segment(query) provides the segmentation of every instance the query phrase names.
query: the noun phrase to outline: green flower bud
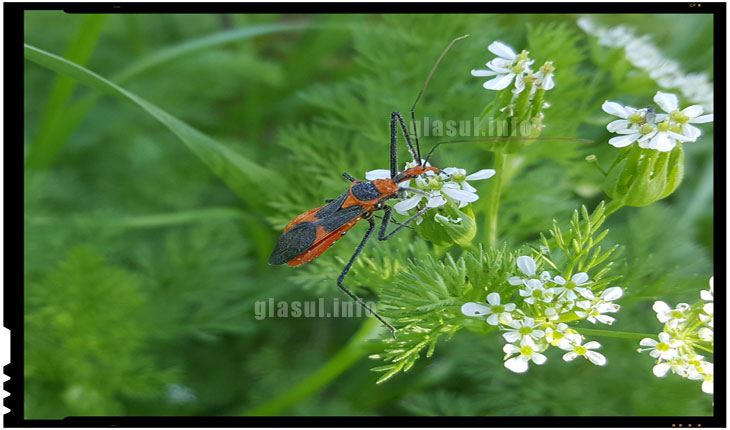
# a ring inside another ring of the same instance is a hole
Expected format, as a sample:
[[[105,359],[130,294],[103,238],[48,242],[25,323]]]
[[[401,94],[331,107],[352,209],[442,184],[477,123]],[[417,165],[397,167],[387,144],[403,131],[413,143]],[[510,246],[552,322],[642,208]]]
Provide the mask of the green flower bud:
[[[664,152],[642,148],[634,143],[620,152],[607,174],[604,184],[604,190],[608,196],[628,206],[639,207],[646,206],[670,195],[680,184],[683,176],[684,164],[684,157],[682,145],[678,144],[672,151]]]
[[[476,234],[477,229],[471,205],[465,207],[460,209],[452,204],[448,204],[441,208],[427,212],[423,217],[423,221],[415,227],[416,232],[422,237],[436,245],[444,247],[456,244],[463,247],[469,246]]]

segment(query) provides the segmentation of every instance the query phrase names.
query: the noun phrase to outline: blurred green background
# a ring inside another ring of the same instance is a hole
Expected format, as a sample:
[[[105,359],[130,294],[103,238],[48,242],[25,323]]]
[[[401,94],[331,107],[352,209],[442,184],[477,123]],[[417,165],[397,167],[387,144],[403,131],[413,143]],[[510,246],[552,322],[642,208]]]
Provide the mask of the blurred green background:
[[[295,269],[265,264],[283,226],[296,215],[340,194],[348,183],[339,176],[344,170],[362,179],[365,171],[388,167],[389,112],[407,112],[438,54],[456,35],[471,34],[445,57],[417,111],[419,117],[458,119],[476,117],[492,97],[469,72],[494,57],[486,48],[494,39],[529,50],[538,63],[556,61],[556,89],[548,95],[546,135],[592,139],[596,143],[532,149],[526,169],[506,187],[500,215],[500,238],[510,250],[532,241],[556,219],[567,222],[573,209],[584,203],[592,209],[602,198],[599,173],[583,159],[593,153],[606,165],[613,153],[600,104],[607,98],[644,107],[659,88],[648,77],[622,89],[589,55],[590,39],[569,15],[71,15],[53,11],[25,12],[25,43],[71,60],[120,85],[264,169],[244,168],[249,176],[223,181],[213,172],[226,172],[219,159],[202,162],[194,147],[138,106],[103,95],[26,60],[24,81],[25,222],[24,226],[25,418],[60,418],[72,415],[231,415],[254,414],[309,415],[712,415],[712,397],[702,393],[698,382],[677,377],[655,378],[650,356],[637,354],[638,341],[600,338],[609,365],[603,369],[584,362],[564,363],[555,352],[544,366],[532,366],[527,374],[514,374],[503,367],[501,336],[479,337],[465,331],[440,344],[432,358],[419,360],[412,370],[377,386],[371,368],[382,364],[366,356],[380,350],[376,341],[348,344],[354,333],[375,339],[388,334],[363,318],[255,318],[255,301],[347,300],[335,285],[336,277],[366,228],[362,225],[313,263]],[[654,334],[662,330],[650,308],[654,300],[695,302],[712,273],[713,245],[712,126],[704,123],[700,141],[686,145],[685,181],[671,197],[646,208],[624,208],[607,222],[610,242],[620,244],[622,284],[626,290],[614,329]],[[708,15],[619,15],[595,17],[603,25],[626,24],[651,37],[667,57],[679,61],[686,72],[712,73],[712,17]],[[363,253],[381,264],[384,283],[399,266],[394,257],[422,256],[431,249],[410,231],[388,242],[369,244]],[[491,155],[475,147],[450,145],[439,150],[436,164],[476,170],[491,167]],[[359,275],[373,267],[362,264],[354,268],[350,283],[368,300],[378,300]],[[426,149],[437,139],[424,137]]]

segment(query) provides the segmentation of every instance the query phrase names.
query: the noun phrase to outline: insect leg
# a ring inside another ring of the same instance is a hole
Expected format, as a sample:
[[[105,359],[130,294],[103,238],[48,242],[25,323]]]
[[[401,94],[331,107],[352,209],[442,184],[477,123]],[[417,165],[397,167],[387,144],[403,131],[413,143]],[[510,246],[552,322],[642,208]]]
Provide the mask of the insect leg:
[[[391,223],[395,224],[399,226],[403,224],[391,218],[389,221]],[[377,215],[374,214],[373,216],[378,218],[382,220],[384,219],[384,217]],[[405,228],[407,228],[411,230],[415,230],[413,227],[409,226],[405,226]]]
[[[367,232],[351,258],[337,279],[337,284],[339,288],[343,290],[346,294],[374,316],[391,331],[394,338],[395,338],[396,329],[369,307],[356,295],[347,288],[343,283],[344,279],[351,268],[354,262],[361,252],[372,233],[375,227],[375,222],[372,218],[368,218],[370,226]]]
[[[389,206],[385,206],[383,207],[385,214],[379,230],[378,239],[382,241],[388,239],[400,230],[405,227],[409,227],[408,225],[430,210],[435,208],[427,207],[419,211],[413,216],[401,224],[392,231],[386,235],[386,230],[392,214],[392,208]]]
[[[390,150],[390,168],[391,178],[395,178],[398,174],[397,151],[397,133],[396,112],[392,112],[391,115],[390,125],[391,129]]]
[[[400,125],[406,141],[408,148],[410,154],[411,154],[413,161],[420,165],[420,158],[418,158],[418,153],[415,148],[411,140],[411,138],[404,120],[402,116],[399,112],[393,112],[391,115],[391,131],[392,137],[395,133],[394,129],[397,127],[392,123],[396,118]],[[391,139],[391,154],[393,150],[393,142]]]

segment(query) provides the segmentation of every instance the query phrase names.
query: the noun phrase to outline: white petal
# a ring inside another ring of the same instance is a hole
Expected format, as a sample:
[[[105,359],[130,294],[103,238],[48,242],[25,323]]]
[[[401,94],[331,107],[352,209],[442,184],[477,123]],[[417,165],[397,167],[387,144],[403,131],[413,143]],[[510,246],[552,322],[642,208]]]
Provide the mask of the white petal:
[[[467,191],[445,185],[443,186],[442,192],[455,200],[462,202],[472,202],[477,201],[479,197],[475,194]]]
[[[545,363],[547,359],[546,356],[540,353],[534,352],[531,357],[533,362],[538,365],[541,365]]]
[[[492,76],[497,74],[497,72],[490,70],[478,69],[475,69],[471,70],[471,75],[480,77],[487,76]]]
[[[709,394],[714,394],[714,382],[712,381],[704,381],[702,384],[702,391]]]
[[[486,63],[487,67],[488,67],[499,74],[507,74],[511,73],[510,68],[512,64],[512,61],[501,58],[496,58]]]
[[[508,344],[510,343],[504,345],[503,350],[506,354],[511,354],[518,353],[520,352],[520,348],[512,344]]]
[[[604,324],[610,325],[614,323],[615,322],[615,318],[605,315],[598,315],[594,317],[596,318],[595,319]]]
[[[587,349],[597,349],[601,347],[601,344],[595,341],[591,341],[582,346],[584,346]]]
[[[372,181],[376,179],[389,179],[390,177],[390,171],[385,169],[378,169],[367,172],[366,172],[365,176],[368,181]]]
[[[461,184],[464,190],[468,192],[475,193],[476,193],[477,190],[465,181],[464,180]]]
[[[673,111],[678,109],[678,100],[676,95],[670,93],[666,93],[658,91],[653,99],[664,111],[670,113]]]
[[[619,136],[611,138],[608,143],[614,147],[619,148],[627,146],[631,144],[636,141],[640,134],[638,133],[634,133],[629,135]]]
[[[514,331],[508,331],[504,333],[503,332],[503,337],[507,342],[511,343],[515,342],[520,339],[520,335],[518,332]]]
[[[620,120],[615,120],[609,123],[606,127],[609,132],[616,132],[617,130],[626,129],[631,126],[631,122],[628,121],[624,119],[618,119]]]
[[[480,180],[487,179],[495,175],[496,171],[493,169],[483,169],[471,174],[466,177],[466,180]]]
[[[629,116],[629,112],[620,104],[615,102],[605,101],[602,106],[602,108],[605,112],[618,117],[625,119]]]
[[[525,84],[524,79],[522,74],[518,74],[515,81],[515,88],[513,91],[514,94],[518,94],[522,92],[525,88]]]
[[[652,307],[653,310],[657,313],[664,313],[670,311],[671,309],[667,303],[662,301],[655,301]]]
[[[414,196],[400,202],[396,203],[393,207],[398,213],[405,215],[407,214],[407,211],[417,206],[422,198],[419,194]]]
[[[501,90],[509,86],[515,76],[514,74],[510,73],[511,74],[500,75],[490,80],[485,82],[483,85],[484,88],[490,90]]]
[[[579,285],[585,283],[589,278],[588,274],[584,272],[580,272],[573,275],[571,279],[573,282]]]
[[[466,174],[466,172],[464,169],[460,169],[455,167],[447,167],[447,168],[440,170],[447,175],[451,176],[457,173],[461,172],[462,174]]]
[[[516,261],[518,267],[521,272],[528,276],[533,276],[536,272],[536,265],[535,260],[528,256],[519,256]]]
[[[533,330],[532,336],[537,338],[541,338],[545,336],[545,332],[542,330]]]
[[[515,60],[517,55],[512,48],[505,44],[498,41],[496,41],[489,45],[488,50],[498,56],[507,59],[511,60]]]
[[[491,305],[499,305],[500,303],[500,296],[498,293],[494,292],[487,295],[487,302]]]
[[[512,303],[507,303],[509,304],[505,304],[504,307],[505,311],[510,312],[515,310],[516,308],[516,304]]]
[[[438,194],[428,199],[426,206],[430,208],[433,208],[442,206],[446,204],[446,200],[444,198],[441,194]]]
[[[553,280],[553,282],[558,283],[556,284],[564,285],[566,284],[566,280],[561,276],[556,276]]]
[[[643,338],[640,342],[640,346],[655,347],[658,345],[658,341],[650,338]]]
[[[564,354],[562,358],[567,362],[567,361],[571,361],[575,359],[578,355],[577,353],[571,351]]]
[[[587,359],[591,361],[593,364],[601,366],[606,365],[607,361],[605,357],[601,354],[597,352],[593,351],[588,351],[585,355]]]
[[[664,377],[669,370],[671,366],[667,363],[660,363],[656,365],[655,365],[652,370],[656,377]]]
[[[692,119],[693,118],[700,116],[703,112],[703,108],[701,106],[697,105],[692,105],[682,110],[682,113]]]
[[[492,310],[488,307],[477,303],[469,302],[462,305],[461,311],[464,315],[473,317],[477,317],[490,314]]]
[[[521,278],[516,276],[513,276],[508,279],[508,283],[511,285],[516,286],[514,285],[519,285],[523,284],[523,282]]]
[[[704,123],[711,122],[715,119],[713,114],[709,114],[707,115],[703,115],[692,119],[688,122],[695,123]]]
[[[553,74],[551,73],[546,76],[543,81],[542,84],[543,89],[547,91],[547,90],[551,90],[555,86],[553,78]]]
[[[667,152],[672,150],[675,145],[669,137],[667,133],[662,133],[660,132],[653,138],[649,144],[650,147],[657,150],[661,152]]]
[[[691,141],[696,141],[698,137],[699,138],[701,134],[701,130],[689,124],[684,124],[682,128],[682,134],[686,137]]]
[[[533,290],[534,289],[544,289],[543,286],[542,282],[538,279],[528,279],[526,283],[526,285],[529,289]]]
[[[510,359],[505,362],[505,367],[512,371],[516,373],[523,373],[528,370],[528,366],[527,362],[523,359],[519,357],[515,357]]]
[[[491,314],[487,319],[487,323],[491,325],[496,326],[499,324],[499,315],[497,314]]]
[[[611,287],[607,289],[601,294],[601,298],[605,301],[613,301],[618,299],[622,297],[623,291],[621,287],[615,286],[617,287]]]

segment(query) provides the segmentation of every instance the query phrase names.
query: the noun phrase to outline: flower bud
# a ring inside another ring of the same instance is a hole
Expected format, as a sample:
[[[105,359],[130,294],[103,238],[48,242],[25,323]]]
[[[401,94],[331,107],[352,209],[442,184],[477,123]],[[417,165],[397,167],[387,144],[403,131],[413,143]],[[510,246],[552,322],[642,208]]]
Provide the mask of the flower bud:
[[[444,247],[456,244],[463,247],[469,246],[476,234],[477,228],[471,205],[468,205],[460,209],[452,204],[448,204],[443,207],[426,213],[423,218],[423,221],[414,228],[420,236],[436,245]]]
[[[620,152],[607,174],[604,184],[604,191],[612,198],[628,206],[639,207],[646,206],[670,195],[680,184],[683,176],[684,160],[682,145],[678,144],[672,151],[664,152],[642,148],[637,145],[632,145]]]

